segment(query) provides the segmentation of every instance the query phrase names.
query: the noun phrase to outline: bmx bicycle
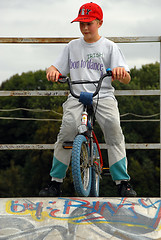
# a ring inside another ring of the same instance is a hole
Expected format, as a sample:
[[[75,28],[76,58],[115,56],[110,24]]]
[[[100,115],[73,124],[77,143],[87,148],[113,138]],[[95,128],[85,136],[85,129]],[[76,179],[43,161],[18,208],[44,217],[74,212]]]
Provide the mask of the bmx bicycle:
[[[63,83],[67,82],[68,84],[71,95],[79,100],[83,105],[83,110],[81,120],[81,124],[78,128],[78,134],[75,138],[73,142],[63,142],[63,149],[72,149],[71,160],[71,165],[73,181],[75,190],[78,196],[89,197],[87,196],[99,197],[99,183],[101,178],[101,174],[104,169],[108,171],[108,169],[103,167],[103,161],[101,152],[99,144],[96,136],[93,129],[94,124],[95,120],[95,113],[92,104],[93,98],[98,94],[101,87],[102,82],[105,77],[111,77],[112,73],[111,69],[107,69],[105,74],[101,76],[99,80],[95,81],[80,80],[76,81],[71,81],[69,77],[60,75],[59,78],[59,82]],[[73,90],[73,84],[94,84],[96,89],[94,93],[82,92],[78,96]]]

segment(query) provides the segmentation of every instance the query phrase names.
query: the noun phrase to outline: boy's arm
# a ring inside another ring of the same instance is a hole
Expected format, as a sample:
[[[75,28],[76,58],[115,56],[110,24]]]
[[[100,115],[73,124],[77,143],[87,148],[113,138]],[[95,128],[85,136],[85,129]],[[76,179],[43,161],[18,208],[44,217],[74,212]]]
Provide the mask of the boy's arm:
[[[55,68],[52,64],[46,71],[46,76],[48,81],[57,82],[59,77],[60,72],[59,72],[57,68]]]
[[[112,72],[112,76],[113,80],[117,80],[121,82],[121,83],[128,84],[130,82],[131,78],[130,73],[126,71],[124,67],[117,67],[113,69]]]

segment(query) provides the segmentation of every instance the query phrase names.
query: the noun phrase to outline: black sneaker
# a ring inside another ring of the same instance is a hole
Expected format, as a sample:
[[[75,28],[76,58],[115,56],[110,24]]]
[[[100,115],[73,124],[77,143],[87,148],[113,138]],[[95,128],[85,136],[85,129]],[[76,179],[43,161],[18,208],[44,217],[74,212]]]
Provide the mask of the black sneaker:
[[[61,194],[61,184],[60,182],[52,181],[48,184],[48,185],[39,192],[39,196],[42,197],[59,197]]]
[[[119,196],[124,197],[136,197],[137,195],[137,194],[133,189],[129,182],[127,181],[121,181],[121,182],[118,186],[117,184],[118,188],[118,192]]]

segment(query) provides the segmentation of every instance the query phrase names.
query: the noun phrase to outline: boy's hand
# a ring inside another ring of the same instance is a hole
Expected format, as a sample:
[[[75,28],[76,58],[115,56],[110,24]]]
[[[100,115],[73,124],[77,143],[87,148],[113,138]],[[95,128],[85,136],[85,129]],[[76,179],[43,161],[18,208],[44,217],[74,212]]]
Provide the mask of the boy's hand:
[[[57,82],[59,78],[60,74],[58,70],[53,66],[50,66],[46,71],[46,76],[48,81]]]
[[[117,67],[113,69],[112,72],[112,78],[113,80],[117,80],[125,84],[128,84],[129,83],[131,79],[130,74],[126,71],[124,67]]]

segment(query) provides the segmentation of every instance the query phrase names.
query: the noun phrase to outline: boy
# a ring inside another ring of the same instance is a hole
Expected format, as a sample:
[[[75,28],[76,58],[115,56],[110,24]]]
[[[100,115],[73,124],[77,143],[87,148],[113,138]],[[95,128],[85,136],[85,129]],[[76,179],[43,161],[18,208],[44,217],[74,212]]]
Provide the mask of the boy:
[[[65,48],[63,52],[55,63],[55,64],[47,69],[47,81],[58,82],[59,74],[66,75],[70,73],[71,80],[98,80],[102,74],[106,73],[106,68],[112,68],[113,80],[118,80],[125,84],[129,83],[131,79],[128,68],[123,55],[115,43],[99,35],[98,31],[103,22],[103,13],[101,7],[94,3],[87,3],[81,6],[77,18],[71,22],[79,22],[81,31],[83,38],[71,41]],[[128,182],[130,178],[127,172],[127,161],[125,149],[124,137],[120,125],[120,118],[116,100],[114,96],[114,89],[109,81],[104,79],[99,94],[99,100],[97,105],[97,98],[92,100],[94,109],[98,106],[95,115],[104,135],[108,150],[109,164],[112,178],[117,184],[119,196],[135,197],[136,193]],[[65,141],[73,141],[78,132],[77,129],[80,124],[81,114],[83,110],[82,104],[76,99],[69,95],[68,99],[63,105],[64,114],[63,115],[62,123],[55,147],[52,169],[51,168],[50,175],[52,178],[50,184],[45,188],[40,191],[39,195],[43,197],[48,196],[60,196],[61,191],[60,187],[70,162],[71,150],[63,149],[62,144]],[[78,94],[85,91],[94,92],[94,87],[91,85],[85,85],[74,85],[74,92]]]

